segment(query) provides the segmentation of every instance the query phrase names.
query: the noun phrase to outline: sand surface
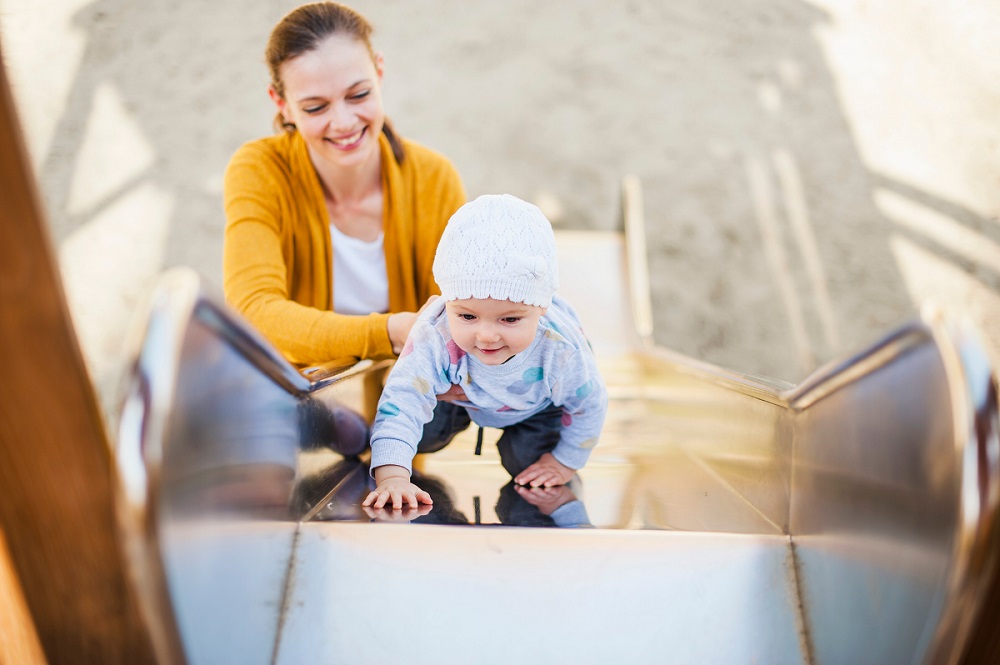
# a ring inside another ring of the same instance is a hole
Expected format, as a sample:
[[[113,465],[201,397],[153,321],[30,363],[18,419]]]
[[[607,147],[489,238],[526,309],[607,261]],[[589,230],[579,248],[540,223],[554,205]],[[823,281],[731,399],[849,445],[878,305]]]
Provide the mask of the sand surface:
[[[506,191],[539,203],[559,226],[614,228],[622,175],[637,174],[644,185],[657,340],[665,346],[726,367],[798,382],[817,365],[867,344],[933,298],[979,325],[991,342],[1000,338],[1000,64],[1000,6],[960,3],[768,0],[749,3],[736,0],[487,2],[382,0],[355,3],[376,26],[375,44],[387,60],[384,89],[388,113],[401,133],[443,152],[457,164],[470,195]],[[269,133],[273,109],[266,95],[262,49],[272,24],[296,2],[0,0],[0,47],[10,73],[84,349],[101,389],[113,381],[124,328],[150,281],[167,265],[191,264],[217,289],[221,283],[221,175],[228,158],[241,143]]]

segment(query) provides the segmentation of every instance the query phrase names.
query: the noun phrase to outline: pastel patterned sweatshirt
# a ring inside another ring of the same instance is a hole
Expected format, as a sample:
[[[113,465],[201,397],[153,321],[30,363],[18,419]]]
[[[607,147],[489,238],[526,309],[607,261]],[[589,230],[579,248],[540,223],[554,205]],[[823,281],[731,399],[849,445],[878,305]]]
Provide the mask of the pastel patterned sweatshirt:
[[[450,335],[443,299],[435,300],[418,318],[384,388],[373,427],[371,469],[391,463],[412,471],[412,461],[425,424],[431,420],[438,396],[455,384],[462,387],[469,401],[457,403],[468,409],[472,421],[481,426],[501,428],[521,422],[551,405],[563,407],[562,432],[553,454],[560,463],[575,470],[583,467],[598,439],[606,414],[607,394],[591,349],[581,329],[578,317],[570,305],[557,295],[541,320],[531,346],[501,365],[488,366],[461,350]]]

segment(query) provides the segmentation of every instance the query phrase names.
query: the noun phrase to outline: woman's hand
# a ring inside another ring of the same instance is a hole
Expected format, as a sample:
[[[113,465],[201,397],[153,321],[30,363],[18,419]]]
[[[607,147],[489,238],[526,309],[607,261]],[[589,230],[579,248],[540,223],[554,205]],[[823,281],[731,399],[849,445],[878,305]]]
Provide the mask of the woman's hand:
[[[450,388],[444,393],[437,395],[437,400],[440,401],[450,402],[467,401],[467,397],[466,394],[460,385],[452,384]]]
[[[534,488],[541,487],[553,487],[566,484],[577,471],[561,464],[551,453],[545,453],[533,464],[528,467],[514,478],[514,482],[518,485],[529,485]]]
[[[387,322],[387,330],[390,341],[392,345],[393,352],[398,355],[401,351],[410,332],[417,318],[438,296],[430,296],[426,302],[421,306],[417,312],[400,312],[391,314]]]
[[[387,323],[387,330],[393,351],[397,356],[401,351],[418,315],[417,313],[409,312],[398,312],[389,316]]]

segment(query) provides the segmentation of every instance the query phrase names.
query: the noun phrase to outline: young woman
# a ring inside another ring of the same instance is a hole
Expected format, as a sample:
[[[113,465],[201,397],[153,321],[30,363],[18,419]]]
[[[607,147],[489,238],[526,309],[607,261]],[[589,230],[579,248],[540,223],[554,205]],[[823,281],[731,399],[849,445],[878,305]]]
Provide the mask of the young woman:
[[[450,216],[466,201],[463,186],[454,166],[439,153],[394,135],[385,116],[381,92],[384,61],[370,46],[371,25],[360,14],[338,3],[322,2],[299,7],[283,18],[273,30],[265,53],[271,76],[269,95],[277,106],[279,134],[244,144],[232,158],[225,174],[224,290],[227,302],[239,311],[293,363],[307,365],[348,357],[377,359],[394,357],[402,347],[420,306],[438,291],[431,270],[437,243]]]

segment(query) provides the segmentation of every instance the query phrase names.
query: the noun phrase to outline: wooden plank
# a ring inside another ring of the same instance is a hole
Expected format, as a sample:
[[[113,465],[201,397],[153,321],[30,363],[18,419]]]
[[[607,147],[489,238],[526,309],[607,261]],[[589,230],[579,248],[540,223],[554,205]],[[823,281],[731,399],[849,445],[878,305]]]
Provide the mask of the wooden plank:
[[[14,571],[3,535],[0,531],[0,637],[0,665],[45,665],[46,661],[18,579]]]
[[[5,534],[10,555],[47,659],[52,665],[90,663],[138,665],[155,662],[152,647],[127,580],[122,555],[116,542],[110,453],[99,408],[73,330],[47,230],[19,128],[5,70],[0,65],[0,530]]]
[[[980,558],[972,560],[972,566],[980,570],[993,568],[991,573],[984,578],[989,582],[984,582],[981,604],[961,661],[961,665],[994,665],[1000,662],[1000,570],[996,569],[998,562],[990,562]],[[999,527],[994,524],[990,526],[995,530]],[[990,553],[995,555],[995,547]]]

